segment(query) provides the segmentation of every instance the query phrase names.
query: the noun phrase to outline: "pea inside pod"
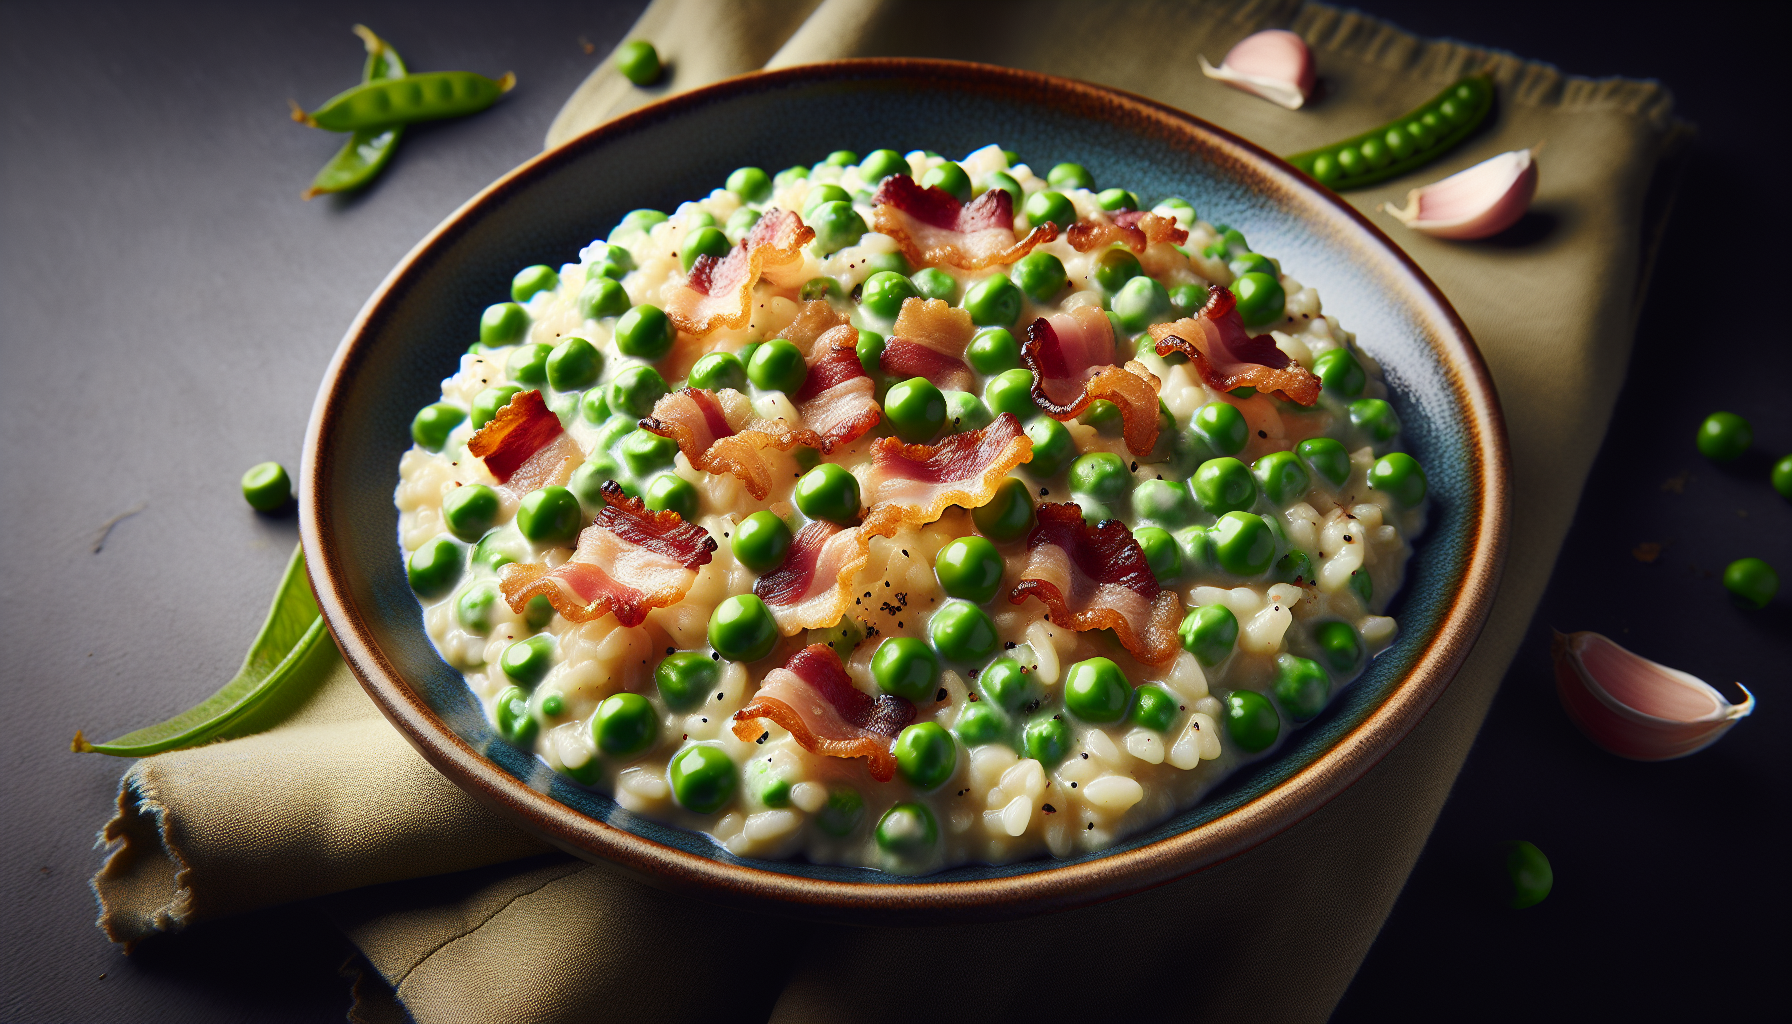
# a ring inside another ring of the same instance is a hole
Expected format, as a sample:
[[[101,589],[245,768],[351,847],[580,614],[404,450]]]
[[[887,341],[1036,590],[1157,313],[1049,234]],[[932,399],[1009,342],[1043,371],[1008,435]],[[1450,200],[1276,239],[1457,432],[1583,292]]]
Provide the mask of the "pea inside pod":
[[[515,76],[510,72],[495,80],[472,72],[452,71],[425,73],[363,83],[341,93],[310,113],[295,108],[292,119],[308,126],[333,131],[357,131],[462,116],[486,109],[515,85]]]
[[[1494,90],[1490,76],[1477,74],[1458,81],[1417,109],[1382,126],[1338,142],[1289,156],[1288,161],[1329,187],[1339,191],[1364,187],[1410,172],[1441,157],[1473,133],[1493,108]]]

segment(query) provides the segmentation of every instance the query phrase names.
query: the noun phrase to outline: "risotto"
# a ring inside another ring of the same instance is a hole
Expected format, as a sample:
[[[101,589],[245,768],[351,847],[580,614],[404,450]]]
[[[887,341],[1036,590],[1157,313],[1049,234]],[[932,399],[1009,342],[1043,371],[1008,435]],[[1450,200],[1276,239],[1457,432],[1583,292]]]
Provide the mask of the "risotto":
[[[1385,615],[1426,510],[1424,470],[1404,452],[1380,368],[1307,288],[1233,229],[1200,218],[1189,201],[1099,188],[1083,167],[1060,163],[1044,176],[992,145],[953,162],[930,152],[836,153],[812,167],[737,170],[723,187],[670,213],[639,209],[564,266],[523,268],[434,403],[416,414],[396,493],[400,544],[431,640],[479,697],[499,735],[631,811],[705,833],[735,855],[869,866],[900,873],[1098,851],[1192,804],[1239,765],[1272,755],[1393,641],[1397,624]]]

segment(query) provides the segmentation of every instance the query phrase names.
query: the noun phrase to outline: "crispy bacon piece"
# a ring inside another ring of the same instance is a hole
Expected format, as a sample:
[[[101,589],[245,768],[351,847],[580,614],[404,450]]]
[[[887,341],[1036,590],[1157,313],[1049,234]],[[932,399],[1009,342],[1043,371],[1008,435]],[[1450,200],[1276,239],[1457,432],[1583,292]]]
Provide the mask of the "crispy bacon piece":
[[[904,301],[880,360],[883,370],[899,379],[923,377],[942,389],[973,392],[976,385],[976,377],[962,359],[975,331],[969,311],[952,307],[942,300],[917,298]]]
[[[987,504],[1013,467],[1031,460],[1032,444],[1014,414],[1003,412],[987,427],[950,436],[935,445],[906,445],[894,437],[880,439],[873,445],[873,460],[867,474],[861,478],[862,493],[869,510],[860,526],[868,535],[893,536],[904,523],[918,526],[937,521],[952,504],[974,509]]]
[[[844,527],[820,519],[806,524],[794,537],[781,566],[755,580],[754,593],[762,599],[786,636],[807,628],[825,628],[838,622],[851,606],[854,577],[868,562],[870,534],[862,526]]]
[[[612,612],[623,627],[639,626],[652,608],[669,606],[681,600],[695,581],[697,570],[709,562],[717,543],[702,528],[684,521],[675,511],[650,512],[640,499],[628,497],[613,480],[602,485],[605,506],[581,535],[573,558],[553,569],[541,564],[508,563],[500,572],[500,587],[509,606],[520,614],[533,596],[545,595],[559,613],[572,622],[592,621]]]
[[[1012,199],[1004,190],[992,188],[967,205],[939,187],[921,189],[910,176],[898,174],[887,178],[874,197],[873,229],[893,238],[915,267],[948,264],[969,270],[1014,263],[1038,245],[1051,241],[1058,233],[1050,222],[1033,228],[1026,237],[1017,242],[1014,237]]]
[[[1117,244],[1123,244],[1136,253],[1142,253],[1152,244],[1162,243],[1181,244],[1187,241],[1188,233],[1173,219],[1148,212],[1134,211],[1122,211],[1114,214],[1108,222],[1078,221],[1067,230],[1067,241],[1076,251],[1085,253]]]
[[[1153,325],[1148,329],[1160,357],[1179,352],[1188,358],[1208,385],[1223,392],[1247,385],[1304,406],[1314,406],[1321,389],[1320,379],[1280,350],[1270,335],[1249,336],[1236,310],[1236,300],[1229,289],[1215,287],[1198,315],[1169,323]]]
[[[730,389],[717,393],[702,389],[686,388],[658,399],[651,415],[640,421],[640,428],[674,440],[693,467],[712,474],[730,473],[738,477],[754,497],[762,500],[770,490],[774,470],[762,454],[767,448],[786,452],[800,444],[822,449],[824,440],[813,431],[789,424],[783,419],[768,420],[755,418],[746,397]]]
[[[1078,504],[1043,503],[1037,508],[1038,522],[1028,539],[1028,560],[1019,583],[1010,591],[1010,601],[1017,605],[1034,596],[1048,606],[1051,622],[1081,631],[1112,628],[1133,656],[1148,664],[1162,664],[1174,659],[1181,648],[1177,632],[1183,610],[1177,594],[1158,585],[1141,548],[1124,522],[1109,519],[1094,527],[1086,523]]]
[[[701,337],[722,326],[738,329],[747,325],[751,315],[754,285],[763,277],[774,277],[803,261],[802,246],[814,238],[814,233],[795,212],[773,209],[766,212],[740,244],[723,257],[699,256],[692,266],[686,287],[679,289],[667,303],[666,313],[678,329]]]
[[[871,777],[883,783],[892,779],[897,764],[890,747],[901,730],[915,719],[915,708],[907,699],[885,694],[874,698],[854,686],[837,654],[825,644],[814,644],[793,655],[786,666],[768,671],[753,700],[734,715],[733,731],[739,740],[751,742],[764,731],[758,720],[767,718],[785,729],[808,752],[847,759],[866,757]]]
[[[866,374],[857,354],[858,331],[848,324],[830,330],[816,339],[808,357],[808,374],[803,385],[792,398],[806,428],[819,438],[819,446],[824,453],[856,440],[875,427],[881,419],[881,411],[875,396],[875,382]]]
[[[1021,355],[1034,376],[1032,395],[1035,403],[1055,419],[1071,420],[1097,399],[1111,400],[1120,409],[1128,451],[1142,457],[1150,452],[1157,441],[1160,381],[1143,364],[1131,359],[1124,367],[1115,365],[1115,342],[1110,321],[1098,307],[1083,306],[1034,321],[1028,328]]]
[[[562,427],[558,417],[547,408],[538,389],[519,393],[468,441],[469,453],[483,460],[488,469],[500,482],[500,494],[508,506],[532,491],[546,486],[563,484],[583,461],[583,452]]]

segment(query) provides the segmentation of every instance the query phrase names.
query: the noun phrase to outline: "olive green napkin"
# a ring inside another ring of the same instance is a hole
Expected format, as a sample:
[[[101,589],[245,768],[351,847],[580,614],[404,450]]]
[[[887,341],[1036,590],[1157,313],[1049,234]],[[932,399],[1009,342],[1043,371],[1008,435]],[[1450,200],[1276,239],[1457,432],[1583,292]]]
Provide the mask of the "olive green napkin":
[[[1282,153],[1322,143],[1392,119],[1469,71],[1491,70],[1501,89],[1496,123],[1442,164],[1349,198],[1404,246],[1451,299],[1476,337],[1504,399],[1516,473],[1510,553],[1495,610],[1464,670],[1416,730],[1361,781],[1307,819],[1244,856],[1158,890],[1091,908],[1020,922],[903,931],[813,926],[695,904],[557,854],[502,864],[543,848],[492,817],[427,767],[383,721],[340,666],[321,672],[305,708],[263,735],[143,760],[124,779],[118,816],[106,828],[116,852],[95,881],[107,933],[121,941],[252,907],[335,892],[320,902],[418,1020],[696,1019],[871,1020],[912,1016],[916,982],[928,989],[932,1016],[1112,1018],[1117,987],[1077,981],[1104,973],[1163,981],[1129,988],[1126,1016],[1324,1018],[1352,978],[1419,853],[1543,591],[1620,386],[1651,257],[1688,133],[1658,83],[1577,78],[1504,54],[1416,38],[1358,13],[1301,2],[1109,3],[1075,0],[973,5],[887,0],[717,4],[704,0],[655,0],[628,37],[651,39],[670,62],[665,82],[637,90],[604,64],[577,91],[550,129],[551,145],[659,96],[757,68],[857,56],[933,56],[1001,63],[1117,86],[1188,110]],[[1546,142],[1534,215],[1505,239],[1454,244],[1413,235],[1374,208],[1495,153]],[[1324,90],[1319,103],[1292,113],[1202,77],[1196,55],[1218,61],[1236,40],[1266,27],[1292,27],[1314,46]],[[403,1014],[385,989],[363,978],[356,1013],[367,1019]]]

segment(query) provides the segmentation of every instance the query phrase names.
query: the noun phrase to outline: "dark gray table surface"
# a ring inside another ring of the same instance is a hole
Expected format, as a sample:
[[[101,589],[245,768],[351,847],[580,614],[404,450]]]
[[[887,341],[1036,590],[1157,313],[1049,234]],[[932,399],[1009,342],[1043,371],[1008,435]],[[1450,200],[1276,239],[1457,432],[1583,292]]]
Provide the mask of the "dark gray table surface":
[[[335,970],[352,950],[303,907],[266,911],[149,942],[127,959],[96,931],[88,879],[100,861],[94,845],[124,763],[67,752],[75,728],[106,737],[168,716],[203,698],[234,671],[297,537],[293,518],[255,516],[235,493],[242,469],[269,458],[295,469],[317,379],[359,304],[412,244],[480,187],[535,152],[558,105],[635,19],[638,2],[518,6],[319,2],[306,5],[0,5],[0,559],[0,642],[13,709],[0,723],[6,832],[0,850],[0,1013],[7,1020],[338,1020],[348,995]],[[1766,7],[1635,8],[1619,19],[1539,0],[1467,8],[1387,0],[1361,5],[1415,31],[1504,47],[1582,73],[1664,78],[1702,130],[1653,281],[1623,395],[1548,592],[1425,853],[1335,1019],[1783,1019],[1789,1012],[1786,853],[1792,592],[1759,613],[1733,608],[1716,578],[1730,559],[1755,553],[1792,575],[1792,507],[1766,486],[1768,459],[1792,450],[1788,322],[1776,306],[1787,285],[1786,155],[1777,16]],[[1715,748],[1684,761],[1645,766],[1600,754],[1572,729],[1555,703],[1547,653],[1550,628],[1596,630],[1710,680],[1749,682],[1762,708]],[[288,96],[313,104],[352,81],[361,60],[352,22],[364,20],[396,43],[414,69],[516,70],[520,87],[487,115],[412,129],[387,175],[361,197],[300,202],[298,195],[337,140],[286,121]],[[1474,882],[1494,843],[1530,838],[1552,857],[1557,888],[1542,906],[1518,913],[1495,908]],[[1694,426],[1715,407],[1750,417],[1757,448],[1737,466],[1712,466],[1692,448]],[[1666,545],[1648,565],[1630,553],[1643,541]]]

